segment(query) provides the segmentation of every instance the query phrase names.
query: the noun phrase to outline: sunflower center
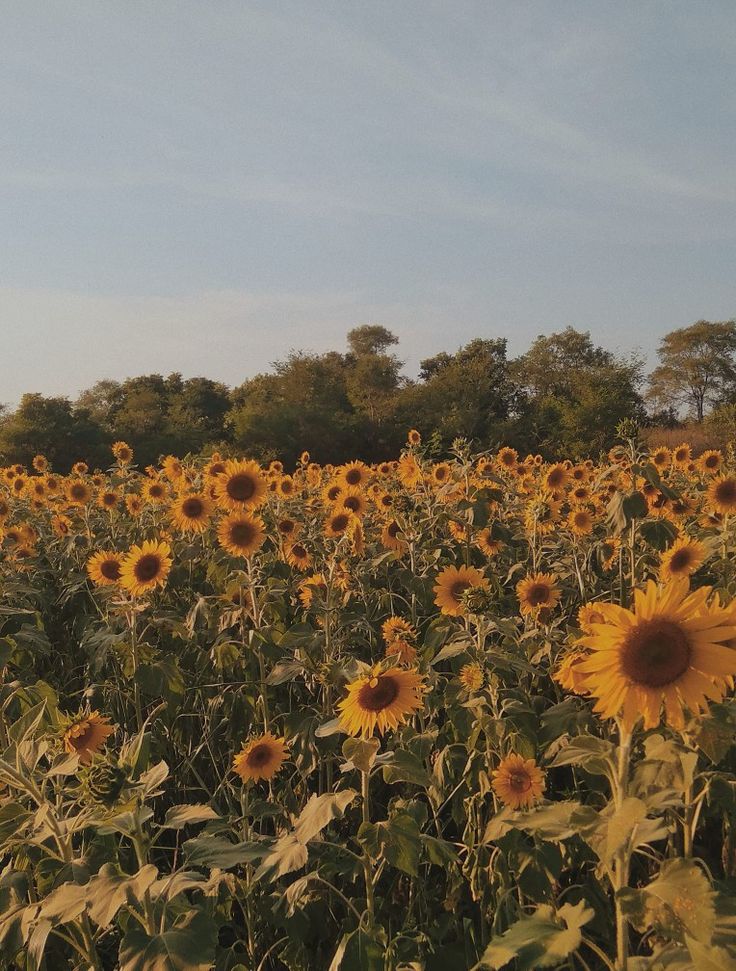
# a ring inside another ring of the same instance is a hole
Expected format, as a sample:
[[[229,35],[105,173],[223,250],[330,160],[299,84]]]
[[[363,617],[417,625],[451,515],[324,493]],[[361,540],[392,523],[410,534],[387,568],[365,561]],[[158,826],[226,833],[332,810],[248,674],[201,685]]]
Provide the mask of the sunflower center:
[[[622,664],[623,672],[636,683],[651,688],[659,688],[676,682],[689,667],[692,650],[692,645],[686,633],[680,625],[672,621],[660,619],[643,620],[632,628],[624,643],[622,651]]]
[[[192,519],[197,519],[201,517],[204,511],[204,506],[201,499],[194,497],[189,497],[182,504],[182,511],[185,517]]]
[[[245,502],[252,498],[256,489],[255,483],[252,477],[246,473],[240,473],[230,477],[227,483],[226,491],[229,497],[234,500],[240,502]]]
[[[670,561],[670,571],[675,572],[685,570],[689,567],[692,561],[692,553],[687,549],[683,548],[675,552]]]
[[[247,759],[248,766],[252,768],[261,768],[268,764],[271,758],[271,750],[268,744],[264,743],[259,743],[252,748],[248,754]]]
[[[719,457],[716,455],[712,455],[706,457],[704,464],[706,468],[714,468],[718,467],[719,463]]]
[[[361,507],[361,503],[360,499],[356,496],[349,496],[344,501],[344,506],[354,512],[357,512]]]
[[[291,548],[291,552],[296,558],[300,559],[306,557],[307,553],[306,549],[301,543],[295,543]]]
[[[118,580],[121,574],[119,562],[115,560],[107,560],[102,562],[100,569],[102,576],[109,580]]]
[[[248,546],[253,540],[255,536],[255,531],[252,525],[247,522],[240,522],[232,525],[230,532],[230,537],[233,544],[239,546]]]
[[[399,686],[394,678],[388,675],[384,675],[373,678],[361,688],[358,697],[358,703],[363,710],[374,712],[382,711],[391,705],[399,694]]]
[[[338,514],[333,517],[331,525],[334,531],[342,531],[347,527],[349,520],[348,516],[345,514]]]
[[[82,499],[86,497],[86,487],[80,484],[78,485],[72,485],[70,492],[72,498],[77,500]]]
[[[353,469],[348,471],[345,477],[346,482],[351,485],[356,485],[360,483],[362,475],[359,469]]]
[[[509,785],[512,790],[517,793],[523,793],[527,791],[531,788],[531,780],[528,774],[524,772],[517,771],[509,773]]]
[[[715,496],[718,501],[725,504],[732,504],[736,502],[736,480],[731,479],[727,479],[718,484],[715,490]]]
[[[293,520],[287,520],[279,521],[278,528],[279,532],[285,535],[287,535],[293,532],[296,525]]]
[[[154,554],[146,554],[139,559],[135,565],[134,572],[136,579],[140,582],[147,582],[153,579],[158,575],[161,565],[159,557]]]
[[[164,495],[164,490],[162,486],[157,484],[153,484],[149,489],[149,495],[153,498],[159,498]]]
[[[526,599],[530,605],[534,607],[543,605],[547,603],[549,598],[549,589],[546,585],[539,583],[535,583],[529,588]]]

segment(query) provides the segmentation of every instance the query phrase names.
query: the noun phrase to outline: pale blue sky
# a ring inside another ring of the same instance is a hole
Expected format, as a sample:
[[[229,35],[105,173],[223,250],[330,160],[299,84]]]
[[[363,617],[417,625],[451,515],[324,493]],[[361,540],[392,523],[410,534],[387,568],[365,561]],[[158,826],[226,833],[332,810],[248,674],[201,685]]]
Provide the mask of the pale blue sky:
[[[432,2],[341,0],[211,1],[0,0],[0,401],[15,402],[24,390],[73,395],[98,379],[155,371],[203,374],[236,384],[293,348],[343,348],[345,331],[359,323],[381,323],[398,333],[409,374],[421,358],[479,336],[508,336],[512,353],[522,352],[536,334],[575,325],[611,348],[653,350],[662,333],[700,318],[723,319],[736,315],[736,5],[733,0]]]

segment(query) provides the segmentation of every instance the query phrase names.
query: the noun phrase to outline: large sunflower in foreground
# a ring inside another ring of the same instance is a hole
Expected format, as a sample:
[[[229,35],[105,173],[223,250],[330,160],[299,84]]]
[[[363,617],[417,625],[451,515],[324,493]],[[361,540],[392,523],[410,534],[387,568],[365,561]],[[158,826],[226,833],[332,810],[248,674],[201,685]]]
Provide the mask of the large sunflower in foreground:
[[[265,526],[260,517],[234,513],[222,520],[217,528],[218,541],[223,548],[233,556],[242,556],[249,557],[258,550],[265,540],[266,536]]]
[[[585,677],[585,689],[597,699],[595,711],[605,717],[622,716],[624,728],[631,729],[641,716],[646,730],[659,724],[663,705],[667,722],[676,729],[683,728],[685,708],[694,713],[706,710],[709,700],[718,701],[723,697],[730,679],[736,672],[736,650],[725,645],[736,637],[736,618],[732,610],[724,609],[717,600],[709,603],[711,587],[702,587],[691,593],[687,578],[672,581],[662,589],[650,580],[645,590],[635,590],[634,611],[612,604],[598,604],[605,622],[592,624],[590,633],[579,640],[578,644],[589,649],[589,656],[575,666]]]
[[[253,461],[238,461],[230,460],[225,463],[224,471],[217,476],[215,482],[215,494],[220,505],[227,509],[234,510],[255,509],[262,503],[267,493],[267,484],[259,465]]]
[[[379,664],[366,671],[347,686],[347,696],[339,704],[341,729],[354,736],[371,737],[377,731],[382,735],[388,728],[395,729],[405,722],[410,715],[422,707],[423,680],[416,671],[392,667],[382,670]]]
[[[234,757],[233,770],[245,782],[249,781],[270,780],[279,770],[288,754],[288,749],[284,738],[277,738],[269,732],[261,736],[245,743],[241,751]]]
[[[126,590],[134,596],[139,596],[165,584],[172,564],[171,549],[167,542],[147,541],[140,546],[133,546],[123,559],[121,565],[120,583]]]
[[[544,775],[533,759],[524,759],[521,755],[511,754],[502,760],[498,767],[492,774],[492,787],[494,791],[504,804],[514,809],[529,808],[541,799],[545,786]]]
[[[467,590],[477,588],[488,589],[489,581],[480,570],[472,567],[460,567],[448,566],[436,577],[436,583],[433,589],[436,595],[434,603],[441,608],[441,613],[451,616],[461,616],[467,612],[463,599],[463,595]]]
[[[71,754],[77,754],[83,764],[89,763],[93,757],[104,745],[107,739],[114,731],[114,727],[109,724],[110,719],[106,716],[101,716],[96,710],[87,715],[81,715],[74,720],[65,731],[63,737],[64,749]]]
[[[105,586],[117,584],[121,577],[121,555],[113,551],[100,551],[89,558],[86,566],[88,575],[96,586]]]

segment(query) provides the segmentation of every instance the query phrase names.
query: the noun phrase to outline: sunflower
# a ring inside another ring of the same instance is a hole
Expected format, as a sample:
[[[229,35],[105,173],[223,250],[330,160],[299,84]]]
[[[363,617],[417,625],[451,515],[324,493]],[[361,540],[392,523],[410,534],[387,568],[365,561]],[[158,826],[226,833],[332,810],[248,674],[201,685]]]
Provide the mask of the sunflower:
[[[373,665],[347,686],[347,696],[337,705],[340,712],[340,727],[349,734],[369,738],[377,731],[382,735],[389,728],[395,729],[407,721],[407,717],[422,707],[422,697],[424,686],[421,676],[414,670],[406,670],[396,667],[390,667],[384,670],[380,665]]]
[[[591,633],[592,629],[591,625],[595,623],[604,623],[604,615],[599,609],[599,605],[595,601],[584,605],[579,608],[577,616],[579,627],[586,633]]]
[[[96,586],[105,586],[117,584],[121,578],[121,556],[113,551],[99,551],[89,558],[86,565],[88,576]]]
[[[323,500],[326,505],[334,505],[347,491],[347,487],[336,481],[331,481],[322,489],[322,496]]]
[[[704,475],[713,475],[720,471],[723,463],[723,454],[718,450],[707,450],[701,454],[697,462],[697,466]]]
[[[170,515],[175,527],[184,532],[201,533],[206,529],[213,510],[212,502],[203,493],[189,493],[178,498],[171,506]]]
[[[579,669],[579,665],[587,656],[585,652],[577,649],[573,649],[565,654],[557,664],[552,677],[564,690],[581,695],[588,694],[585,686],[586,676]]]
[[[498,466],[507,470],[515,469],[519,463],[518,451],[510,447],[506,446],[500,449],[496,457],[496,462]]]
[[[139,596],[145,593],[165,584],[172,565],[171,549],[168,543],[156,541],[147,541],[139,546],[135,544],[123,558],[121,564],[120,584],[133,596]]]
[[[125,441],[116,441],[111,448],[113,455],[121,466],[127,465],[131,463],[133,459],[133,450]]]
[[[244,744],[240,752],[234,757],[233,770],[244,782],[252,781],[269,780],[274,777],[281,767],[288,754],[288,749],[284,737],[278,738],[268,732]]]
[[[293,541],[302,529],[299,523],[293,519],[289,518],[282,518],[276,524],[276,528],[279,535],[283,540]]]
[[[386,656],[397,656],[401,664],[410,665],[416,661],[417,653],[414,644],[417,636],[417,632],[413,625],[402,618],[392,615],[382,624],[382,635],[386,646],[385,651]]]
[[[349,510],[341,509],[334,512],[325,520],[323,528],[324,535],[331,538],[337,538],[343,535],[348,529],[353,518],[352,514]]]
[[[617,537],[609,537],[600,544],[598,551],[602,568],[606,571],[612,570],[621,547],[621,540]]]
[[[361,517],[365,515],[368,509],[368,501],[365,496],[360,490],[355,489],[351,489],[340,497],[336,504],[336,510],[346,510],[356,516]]]
[[[137,516],[141,513],[144,504],[142,498],[136,494],[130,494],[125,497],[125,502],[126,508],[131,516]]]
[[[544,477],[544,488],[550,492],[556,492],[562,490],[568,482],[569,476],[567,468],[561,463],[557,463],[548,469]]]
[[[183,476],[184,470],[182,463],[176,456],[171,455],[167,455],[161,464],[163,472],[170,481],[175,482]]]
[[[306,570],[311,566],[312,558],[305,546],[299,540],[286,545],[284,552],[284,556],[288,564],[293,567],[300,570]]]
[[[407,443],[412,446],[416,446],[421,444],[421,435],[419,431],[415,429],[410,429],[407,435]]]
[[[66,484],[66,495],[70,504],[75,506],[82,507],[88,504],[92,497],[92,493],[88,484],[83,479],[73,479]]]
[[[712,480],[707,491],[708,507],[724,515],[732,514],[736,509],[736,478],[732,475],[721,475]]]
[[[250,557],[257,551],[266,539],[266,530],[262,519],[257,516],[252,516],[247,513],[233,513],[221,521],[217,529],[218,541],[221,547],[233,556],[241,556]]]
[[[707,710],[708,700],[720,701],[730,680],[736,673],[736,650],[727,645],[736,635],[733,611],[724,609],[716,599],[709,604],[711,587],[702,587],[690,594],[688,578],[679,578],[660,588],[650,580],[645,590],[635,590],[633,611],[614,604],[600,604],[606,622],[592,625],[592,633],[581,638],[577,644],[590,650],[588,657],[579,664],[579,670],[586,675],[585,687],[597,700],[594,710],[605,718],[622,715],[624,728],[631,729],[642,716],[646,730],[659,724],[663,704],[667,722],[676,730],[684,727],[684,709],[697,713]]]
[[[32,466],[36,471],[41,473],[45,472],[49,468],[49,464],[48,460],[45,456],[41,454],[37,454],[32,461]]]
[[[301,581],[298,585],[298,595],[303,607],[308,609],[312,604],[316,594],[323,599],[327,599],[328,589],[326,579],[322,573],[312,573]]]
[[[437,486],[441,486],[444,485],[452,479],[452,471],[450,465],[444,461],[433,465],[430,471],[429,478],[432,483]]]
[[[533,759],[524,759],[521,755],[511,754],[502,760],[498,767],[492,774],[492,788],[500,800],[506,805],[514,809],[527,809],[541,800],[545,788],[545,783],[542,771]]]
[[[75,718],[63,734],[63,746],[68,753],[78,755],[81,763],[86,764],[90,763],[97,752],[101,750],[109,736],[114,733],[114,726],[110,725],[110,719],[106,716],[101,716],[98,711],[93,711],[87,715],[81,715]]]
[[[659,576],[664,581],[678,577],[689,576],[699,568],[705,560],[708,552],[706,546],[701,542],[684,536],[677,539],[661,557]]]
[[[53,517],[51,521],[52,530],[57,537],[63,538],[69,535],[71,531],[72,521],[67,516],[60,514]]]
[[[691,460],[691,446],[687,443],[683,443],[672,450],[672,465],[682,468],[686,467]]]
[[[465,690],[471,693],[478,691],[482,687],[484,680],[484,675],[483,670],[478,663],[467,663],[461,668],[459,674],[459,679],[461,684]]]
[[[433,589],[436,595],[434,603],[441,608],[441,613],[450,616],[463,616],[467,611],[463,599],[463,595],[467,590],[476,588],[489,589],[489,581],[480,570],[472,567],[460,567],[448,566],[436,577],[436,583]]]
[[[119,493],[113,489],[105,489],[100,492],[97,499],[97,505],[101,508],[111,512],[115,510],[119,503]]]
[[[665,446],[658,446],[650,455],[650,459],[653,465],[659,470],[666,469],[671,463],[672,459],[672,455],[669,449]]]
[[[587,509],[582,508],[572,509],[568,517],[568,525],[572,533],[576,536],[582,536],[590,534],[593,529],[593,517]]]
[[[553,532],[560,515],[561,502],[552,492],[542,491],[528,503],[525,513],[525,527],[530,534],[535,532],[539,535],[545,535]]]
[[[215,490],[218,501],[223,507],[232,510],[254,509],[261,505],[267,492],[267,484],[259,465],[253,461],[238,461],[230,460],[225,463],[225,470],[217,476],[215,482]]]
[[[4,522],[10,514],[10,506],[7,500],[0,497],[0,523]]]
[[[87,463],[81,461],[77,461],[72,467],[72,471],[75,475],[80,476],[86,475],[89,470]]]
[[[553,574],[545,573],[538,573],[526,577],[517,583],[516,590],[520,603],[520,608],[522,615],[536,615],[543,609],[548,610],[554,608],[560,600],[560,591],[556,584],[556,578]]]
[[[503,545],[501,541],[493,538],[492,531],[490,528],[484,528],[475,536],[475,545],[489,558],[496,556],[501,549]]]
[[[168,493],[168,485],[159,479],[153,479],[144,484],[142,490],[142,494],[147,501],[153,503],[160,503],[166,500]]]
[[[412,489],[422,480],[422,471],[421,467],[413,455],[403,455],[398,464],[398,479],[405,488]]]

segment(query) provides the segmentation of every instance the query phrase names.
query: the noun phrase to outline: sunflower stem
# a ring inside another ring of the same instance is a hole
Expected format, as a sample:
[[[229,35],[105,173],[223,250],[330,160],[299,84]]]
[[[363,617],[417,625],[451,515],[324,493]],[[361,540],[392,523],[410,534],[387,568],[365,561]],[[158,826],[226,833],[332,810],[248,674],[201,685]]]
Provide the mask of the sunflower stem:
[[[129,616],[130,623],[133,669],[133,685],[134,699],[137,727],[138,732],[142,730],[143,722],[142,705],[141,701],[140,690],[137,675],[139,664],[138,639],[137,636],[137,613],[135,607],[135,602],[133,602]]]
[[[616,933],[617,955],[616,971],[629,971],[629,939],[628,922],[623,910],[621,891],[628,886],[630,862],[630,843],[627,839],[617,853],[614,860],[612,876],[616,922]],[[617,812],[621,809],[627,797],[631,740],[631,731],[625,728],[622,721],[618,720],[619,738],[618,762],[614,794],[614,802]]]
[[[363,863],[366,892],[366,905],[370,927],[375,924],[375,914],[373,876],[373,866],[367,848],[363,850]],[[364,824],[370,823],[370,801],[369,788],[370,770],[361,771],[362,807],[362,820]]]

